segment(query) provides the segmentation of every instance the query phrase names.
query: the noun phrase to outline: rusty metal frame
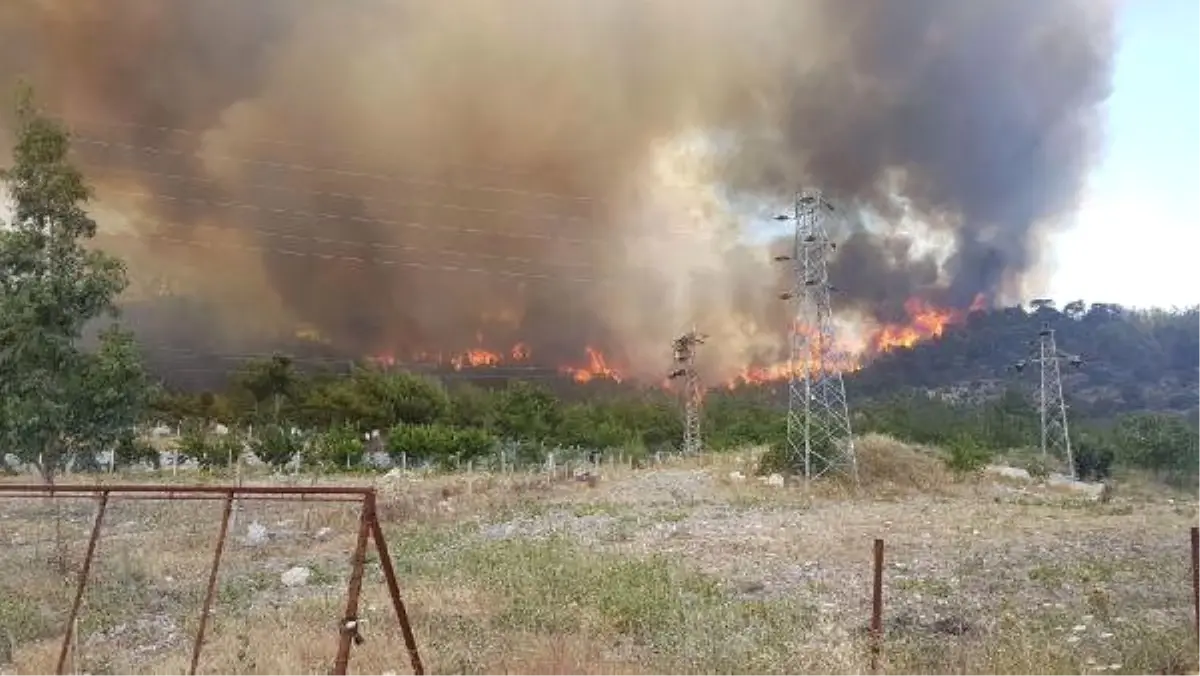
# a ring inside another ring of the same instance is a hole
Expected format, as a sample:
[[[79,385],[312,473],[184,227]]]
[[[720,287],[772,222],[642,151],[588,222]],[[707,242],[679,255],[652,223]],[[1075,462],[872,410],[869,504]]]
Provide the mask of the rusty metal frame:
[[[337,652],[331,674],[346,675],[352,645],[361,643],[358,614],[368,543],[368,539],[373,540],[414,674],[422,676],[425,672],[378,515],[375,488],[365,487],[311,486],[242,486],[123,484],[70,485],[0,484],[0,498],[98,498],[98,508],[77,583],[55,672],[63,675],[73,639],[71,630],[77,619],[101,532],[103,520],[110,499],[137,500],[224,500],[224,507],[197,632],[193,645],[189,674],[196,674],[214,597],[234,500],[271,500],[357,503],[361,505],[356,544],[353,553],[344,614],[339,623]]]

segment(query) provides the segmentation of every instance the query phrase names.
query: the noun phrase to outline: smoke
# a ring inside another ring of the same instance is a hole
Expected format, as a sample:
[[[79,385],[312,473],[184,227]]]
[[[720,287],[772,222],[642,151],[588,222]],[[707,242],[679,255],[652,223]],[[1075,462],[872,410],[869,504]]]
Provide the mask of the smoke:
[[[797,185],[819,186],[854,213],[833,268],[841,307],[883,319],[913,293],[965,307],[978,292],[1003,298],[1040,273],[1039,241],[1074,210],[1099,139],[1114,54],[1113,8],[1097,0],[726,1],[626,0],[436,1],[213,0],[209,2],[8,0],[0,10],[0,86],[26,76],[47,108],[66,117],[77,135],[80,160],[100,195],[96,210],[106,245],[127,258],[136,283],[128,302],[183,306],[163,292],[203,299],[204,313],[138,312],[138,327],[149,341],[243,348],[308,328],[348,353],[439,351],[527,342],[537,360],[577,359],[586,343],[600,347],[636,372],[658,375],[669,358],[669,340],[694,325],[713,336],[702,353],[713,376],[779,355],[787,313],[776,293],[787,285],[768,255],[779,244],[753,244],[744,237],[749,215],[733,204],[782,204]]]

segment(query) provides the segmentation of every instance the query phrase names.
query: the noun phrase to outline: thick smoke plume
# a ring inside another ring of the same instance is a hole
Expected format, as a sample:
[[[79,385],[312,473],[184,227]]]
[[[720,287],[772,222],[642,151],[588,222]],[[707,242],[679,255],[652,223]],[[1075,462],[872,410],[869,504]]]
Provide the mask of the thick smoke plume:
[[[516,0],[357,0],[210,0],[205,2],[8,0],[0,8],[0,86],[27,77],[46,108],[64,117],[78,136],[80,161],[97,187],[104,243],[127,257],[137,285],[129,300],[146,340],[238,350],[305,329],[350,354],[436,352],[525,342],[538,360],[576,359],[590,343],[639,373],[660,374],[667,366],[670,339],[695,324],[713,336],[703,355],[713,376],[779,357],[787,311],[776,295],[787,284],[769,257],[783,245],[750,243],[742,236],[754,212],[783,207],[794,187],[813,184],[852,209],[834,272],[841,307],[866,318],[886,319],[912,294],[965,308],[979,292],[994,298],[1017,293],[1045,267],[1037,244],[1074,209],[1097,144],[1114,52],[1113,7],[1099,0],[755,0]],[[204,300],[185,313],[176,295]]]

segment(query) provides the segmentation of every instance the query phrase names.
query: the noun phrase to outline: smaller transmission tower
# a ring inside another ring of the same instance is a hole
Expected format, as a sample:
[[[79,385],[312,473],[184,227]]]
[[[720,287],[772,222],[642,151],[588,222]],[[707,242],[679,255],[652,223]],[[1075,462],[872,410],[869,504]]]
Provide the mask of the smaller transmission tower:
[[[1038,405],[1040,421],[1040,449],[1043,456],[1049,454],[1066,460],[1070,478],[1076,478],[1076,469],[1074,464],[1068,422],[1067,407],[1063,394],[1061,375],[1061,364],[1064,360],[1073,367],[1078,369],[1082,364],[1082,357],[1062,352],[1058,348],[1054,329],[1047,323],[1043,323],[1036,341],[1030,341],[1031,349],[1030,356],[1017,362],[1013,367],[1020,373],[1030,364],[1037,364],[1039,368],[1039,383],[1036,397]]]
[[[801,192],[796,195],[793,213],[777,216],[775,220],[796,222],[792,253],[775,257],[776,262],[792,261],[794,276],[792,289],[779,295],[782,300],[794,302],[793,320],[790,328],[789,405],[787,424],[787,439],[794,467],[802,468],[806,479],[818,478],[828,472],[848,474],[856,484],[858,479],[857,466],[845,389],[841,370],[848,361],[838,351],[830,295],[833,289],[828,276],[828,254],[837,247],[830,239],[825,226],[825,217],[836,209],[817,192]]]
[[[674,367],[668,376],[671,380],[683,379],[684,433],[682,451],[685,455],[698,454],[702,449],[701,430],[701,409],[703,401],[703,389],[695,367],[696,348],[705,342],[708,337],[694,329],[676,338],[672,343],[673,351]]]

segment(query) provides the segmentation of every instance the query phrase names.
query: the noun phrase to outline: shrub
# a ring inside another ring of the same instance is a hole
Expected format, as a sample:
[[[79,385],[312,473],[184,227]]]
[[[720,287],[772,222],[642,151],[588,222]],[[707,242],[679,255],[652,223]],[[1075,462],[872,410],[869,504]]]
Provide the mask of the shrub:
[[[176,452],[181,458],[194,460],[202,469],[207,470],[218,467],[225,467],[240,457],[243,447],[241,438],[231,430],[225,434],[219,434],[196,420],[185,425]]]
[[[299,435],[280,425],[272,424],[264,426],[252,443],[253,452],[260,460],[272,467],[283,467],[303,450],[303,442]]]
[[[306,461],[310,461],[329,469],[345,469],[362,465],[365,454],[365,443],[361,435],[352,425],[344,424],[327,431],[316,438],[310,453],[306,455]]]
[[[974,440],[964,435],[960,435],[951,440],[947,447],[948,456],[945,460],[946,467],[961,477],[981,470],[991,459],[991,452],[983,447]]]
[[[770,444],[767,449],[759,458],[755,473],[759,476],[764,476],[774,474],[788,475],[794,472],[789,445],[784,441]]]
[[[410,461],[431,462],[445,469],[449,469],[487,454],[493,450],[496,442],[495,438],[484,430],[476,428],[461,429],[439,424],[426,425],[400,425],[390,431],[388,437],[388,453],[397,462],[403,453]]]
[[[860,484],[864,486],[882,485],[927,491],[936,489],[949,478],[943,465],[934,454],[905,443],[887,435],[870,433],[856,440],[855,448]]]
[[[1049,478],[1052,468],[1050,463],[1040,453],[1035,455],[1030,455],[1024,459],[1021,465],[1029,474],[1031,478],[1037,481],[1044,481]]]
[[[803,457],[792,458],[789,444],[784,438],[770,444],[766,452],[760,456],[756,474],[761,476],[778,473],[785,476],[792,475],[804,475],[804,462]],[[833,457],[834,445],[828,440],[811,440],[810,445],[810,470],[814,476],[824,472],[828,459]]]

